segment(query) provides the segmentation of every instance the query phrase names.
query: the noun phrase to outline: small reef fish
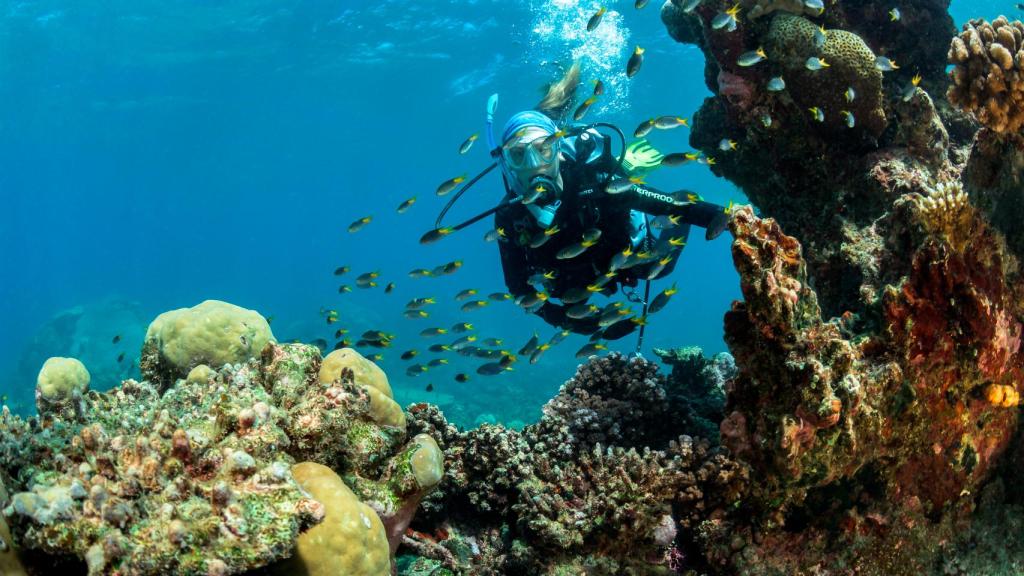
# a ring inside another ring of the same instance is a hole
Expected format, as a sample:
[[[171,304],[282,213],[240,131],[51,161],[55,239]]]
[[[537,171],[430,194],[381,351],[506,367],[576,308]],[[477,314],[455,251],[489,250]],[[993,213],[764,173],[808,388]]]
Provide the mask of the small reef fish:
[[[569,307],[565,314],[570,318],[575,319],[585,319],[593,317],[601,311],[599,306],[592,304],[580,303]]]
[[[474,330],[474,326],[470,323],[461,322],[463,323],[458,323],[452,326],[451,331],[455,333],[463,333]]]
[[[761,115],[760,119],[762,123],[765,128],[769,128],[773,125],[773,120],[771,116],[767,112]]]
[[[468,375],[464,373],[459,373],[455,375],[454,380],[460,383],[464,383],[469,381],[469,379],[470,379]]]
[[[353,292],[352,291],[352,287],[347,284],[342,284],[344,285],[340,285],[338,289],[338,293],[343,293],[341,294]]]
[[[823,25],[822,25],[814,29],[813,36],[813,41],[815,48],[819,49],[819,50],[823,48],[827,40],[827,31]]]
[[[622,268],[633,254],[632,250],[632,246],[629,245],[622,251],[616,254],[611,258],[609,266],[611,271],[616,271]],[[654,220],[658,223],[658,229],[664,229],[670,227],[659,220],[663,217],[660,217]],[[654,227],[654,223],[652,223],[652,227]]]
[[[538,345],[539,341],[539,334],[535,332],[529,341],[522,347],[518,351],[519,356],[526,356],[530,354],[535,350]]]
[[[444,228],[433,229],[423,234],[418,242],[422,245],[427,245],[438,241],[454,231],[454,227],[442,227]]]
[[[597,96],[591,96],[578,106],[574,112],[573,117],[575,121],[581,121],[590,108],[597,100]]]
[[[855,128],[855,118],[853,113],[844,109],[841,113],[840,113],[844,121],[845,125],[849,128]]]
[[[853,87],[848,87],[844,95],[847,102],[853,102],[856,98],[856,92]]]
[[[640,177],[632,177],[628,178],[621,178],[611,181],[606,187],[605,191],[607,194],[614,195],[623,193],[632,189],[636,185],[640,185],[644,184],[644,180]]]
[[[539,360],[545,351],[551,347],[546,343],[539,346],[530,354],[529,359],[529,364],[536,364]]]
[[[652,131],[655,126],[656,119],[652,118],[641,122],[634,131],[634,137],[639,138],[643,138]]]
[[[366,359],[371,361],[372,362],[379,362],[383,359],[383,355],[380,353],[375,353],[366,356]]]
[[[435,304],[436,300],[432,297],[424,297],[420,298],[415,298],[411,300],[406,304],[406,308],[412,310],[417,310],[422,308],[428,305]]]
[[[448,364],[448,360],[443,358],[436,358],[430,360],[427,365],[429,367],[436,367]]]
[[[734,140],[723,138],[718,145],[718,149],[726,152],[731,151],[735,151],[737,148],[737,142]]]
[[[494,301],[504,301],[512,299],[511,293],[503,292],[496,292],[488,295],[488,299]]]
[[[464,349],[468,347],[479,338],[474,335],[469,335],[460,338],[453,342],[450,346],[451,350],[459,351]]]
[[[410,366],[406,368],[406,376],[414,377],[428,371],[428,367],[422,365],[417,363]]]
[[[736,3],[730,8],[722,12],[719,12],[712,20],[712,29],[718,30],[726,27],[729,32],[736,30],[738,14],[740,10],[740,4]]]
[[[116,344],[120,342],[121,340],[121,336],[119,335],[114,335],[112,339],[112,344]]]
[[[648,272],[646,279],[651,280],[655,279],[662,271],[673,259],[672,255],[666,256],[658,260],[657,262]]]
[[[429,313],[423,310],[407,310],[403,312],[403,317],[410,319],[424,319],[429,317]]]
[[[637,45],[634,50],[627,63],[626,70],[626,74],[628,78],[634,77],[640,70],[643,63],[645,50],[638,45]]]
[[[887,72],[899,69],[899,67],[895,61],[885,56],[878,56],[875,60],[875,68],[883,72]]]
[[[679,6],[681,10],[685,13],[690,13],[694,10],[701,4],[702,0],[673,0],[673,4]]]
[[[356,282],[357,286],[361,287],[365,287],[369,285],[373,280],[379,277],[379,271],[375,271],[362,274],[356,278]]]
[[[635,1],[634,5],[636,9],[641,9],[645,7],[648,3],[649,0],[635,0]]]
[[[592,31],[597,28],[600,24],[607,10],[606,7],[601,7],[598,11],[591,16],[587,22],[586,29],[588,32]]]
[[[369,341],[389,341],[394,338],[394,334],[389,334],[378,330],[367,330],[361,335],[361,339]]]
[[[826,62],[824,58],[820,58],[816,56],[812,56],[807,59],[805,63],[805,67],[809,70],[813,71],[817,71],[830,66],[829,62]]]
[[[460,307],[460,311],[467,312],[479,309],[489,305],[490,302],[487,300],[477,300],[473,301],[467,302]]]
[[[825,10],[823,0],[804,0],[804,6],[809,9],[817,11],[818,15],[822,14]]]
[[[455,297],[455,301],[464,301],[477,294],[478,290],[469,288],[471,289],[465,289],[459,292]]]
[[[767,59],[767,56],[763,48],[760,47],[755,50],[746,52],[740,55],[737,61],[737,64],[742,67],[747,67],[755,65]]]
[[[600,79],[596,79],[592,81],[594,83],[593,96],[599,96],[603,94],[605,89],[604,88],[604,83]]]
[[[668,130],[676,128],[680,126],[689,127],[689,123],[687,118],[676,116],[667,115],[665,116],[661,116],[654,120],[654,127],[663,130]]]
[[[348,233],[354,233],[360,230],[372,221],[372,216],[365,216],[351,223],[348,227]]]
[[[786,85],[783,77],[779,76],[775,76],[770,79],[767,84],[767,90],[770,92],[779,92],[785,90]]]
[[[524,295],[516,299],[516,304],[526,309],[531,309],[540,305],[548,300],[548,295],[543,292],[536,292],[536,293]]]
[[[889,12],[890,20],[893,22],[897,22],[901,20],[901,13],[898,7],[893,7]]]
[[[547,188],[542,184],[538,184],[525,193],[522,198],[521,203],[525,205],[532,204],[546,192],[547,192]]]
[[[445,328],[433,327],[435,328],[428,328],[421,331],[420,335],[424,337],[432,337],[442,335],[448,332]]]
[[[694,153],[684,153],[678,152],[676,153],[671,153],[664,156],[661,161],[661,165],[672,167],[680,166],[698,159],[700,154]]]
[[[412,278],[421,278],[428,277],[432,275],[431,271],[422,268],[418,268],[413,270],[408,273],[408,276]]]
[[[663,309],[669,302],[674,294],[678,292],[675,282],[671,287],[667,288],[658,294],[651,302],[648,307],[648,314],[653,314]]]
[[[813,107],[808,109],[814,119],[818,122],[824,122],[825,116],[823,110],[817,107]]]
[[[432,392],[434,389],[434,387],[432,383],[428,383],[424,390],[427,392]]]
[[[456,260],[447,263],[441,266],[441,272],[446,275],[452,274],[462,267],[463,263],[463,260]]]
[[[577,288],[572,288],[563,293],[560,298],[563,303],[568,304],[578,304],[588,299],[593,294],[584,288],[576,287]]]
[[[344,336],[344,335],[348,333],[348,329],[343,328],[339,328],[334,334],[335,339],[336,338],[340,338]]]
[[[549,348],[554,346],[560,343],[572,333],[568,330],[561,330],[552,335],[547,344]]]
[[[593,241],[583,240],[579,242],[563,248],[556,253],[556,259],[569,259],[574,258],[584,253],[589,248],[597,243],[597,239]]]
[[[499,227],[491,230],[484,234],[484,240],[487,242],[491,242],[506,238],[505,237],[505,232],[503,228]]]
[[[467,138],[460,146],[458,150],[459,154],[465,155],[471,148],[474,143],[479,137],[479,133],[474,133]]]
[[[402,202],[397,208],[397,212],[400,214],[405,213],[416,201],[416,197],[414,196]]]
[[[445,196],[451,192],[461,183],[466,180],[466,175],[464,174],[447,180],[438,186],[436,193],[437,196]]]
[[[427,350],[433,353],[440,353],[447,352],[451,350],[450,346],[446,344],[433,344]]]
[[[603,330],[600,337],[605,340],[618,340],[636,331],[638,327],[646,325],[646,319],[639,317],[634,317],[614,323]]]
[[[491,376],[499,374],[503,372],[512,370],[512,366],[503,365],[499,362],[493,362],[482,365],[476,369],[476,372],[481,375]]]
[[[574,354],[577,359],[588,357],[597,353],[597,352],[607,350],[607,346],[599,342],[592,342],[583,346]]]
[[[407,361],[417,356],[419,352],[415,349],[411,349],[403,352],[400,356],[401,359]]]
[[[394,282],[390,282],[386,285],[384,290],[385,294],[388,294],[392,293],[395,288],[395,284]]]
[[[915,75],[903,90],[901,95],[904,102],[909,102],[915,95],[922,79],[919,73]]]
[[[333,350],[338,350],[344,348],[350,347],[351,343],[347,340],[342,340],[338,342],[333,346]]]
[[[584,231],[582,236],[584,241],[591,242],[597,242],[602,235],[601,229],[597,228],[591,228]],[[549,274],[551,274],[551,279],[553,279],[556,271],[549,271]]]
[[[502,345],[503,340],[498,338],[488,338],[483,341],[485,345],[489,346],[498,347]]]
[[[118,355],[117,360],[117,362],[120,363],[124,360],[125,354],[126,353],[122,352]]]
[[[350,267],[348,266],[341,266],[337,268],[336,268],[333,273],[335,276],[339,276],[344,274],[350,271]]]

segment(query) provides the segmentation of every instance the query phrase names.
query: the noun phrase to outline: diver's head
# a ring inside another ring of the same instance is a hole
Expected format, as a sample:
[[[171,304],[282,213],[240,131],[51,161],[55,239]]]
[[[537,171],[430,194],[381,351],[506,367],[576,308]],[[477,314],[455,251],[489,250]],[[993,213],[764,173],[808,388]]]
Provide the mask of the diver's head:
[[[559,173],[559,158],[560,138],[548,138],[559,130],[550,118],[541,112],[530,110],[514,114],[504,127],[500,152],[500,163],[509,185],[516,194],[523,195],[538,182],[551,183],[560,182]],[[558,195],[558,187],[553,191]]]

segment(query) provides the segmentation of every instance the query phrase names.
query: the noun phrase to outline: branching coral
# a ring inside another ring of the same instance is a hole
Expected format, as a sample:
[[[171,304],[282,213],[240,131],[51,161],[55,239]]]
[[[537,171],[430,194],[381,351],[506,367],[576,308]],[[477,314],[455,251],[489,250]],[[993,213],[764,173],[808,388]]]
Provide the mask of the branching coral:
[[[972,114],[985,126],[996,133],[1018,135],[1024,123],[1024,44],[1024,25],[1019,21],[1010,22],[1001,15],[991,23],[983,19],[972,20],[963,26],[963,31],[952,40],[948,55],[949,62],[955,66],[949,73],[954,84],[949,88],[947,95],[951,103]]]

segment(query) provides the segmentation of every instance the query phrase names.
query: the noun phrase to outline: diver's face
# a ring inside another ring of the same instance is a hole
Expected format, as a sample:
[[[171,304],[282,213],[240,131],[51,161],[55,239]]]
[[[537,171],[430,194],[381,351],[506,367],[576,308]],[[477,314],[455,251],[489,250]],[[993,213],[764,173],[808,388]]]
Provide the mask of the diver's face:
[[[503,145],[502,155],[509,174],[514,180],[514,184],[517,192],[521,193],[529,188],[532,180],[537,176],[545,176],[555,181],[559,175],[559,145],[558,140],[545,144],[546,139],[552,134],[542,128],[538,127],[530,127],[517,138],[513,137]]]

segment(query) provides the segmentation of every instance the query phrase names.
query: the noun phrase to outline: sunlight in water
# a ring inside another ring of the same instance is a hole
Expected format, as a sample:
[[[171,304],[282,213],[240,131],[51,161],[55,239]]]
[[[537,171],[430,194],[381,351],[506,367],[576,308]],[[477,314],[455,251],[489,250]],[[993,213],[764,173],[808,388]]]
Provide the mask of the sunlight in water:
[[[629,56],[629,45],[630,31],[625,25],[623,16],[612,7],[616,2],[607,2],[608,9],[597,28],[588,32],[586,28],[589,20],[596,10],[594,2],[577,0],[532,0],[531,10],[534,15],[529,54],[531,62],[543,65],[554,61],[565,67],[575,59],[581,62],[583,85],[578,99],[582,100],[587,95],[591,80],[599,78],[605,83],[605,93],[601,98],[599,106],[592,113],[606,114],[620,111],[628,106],[629,87],[624,73],[625,63]],[[554,71],[550,71],[551,76],[558,76]]]

